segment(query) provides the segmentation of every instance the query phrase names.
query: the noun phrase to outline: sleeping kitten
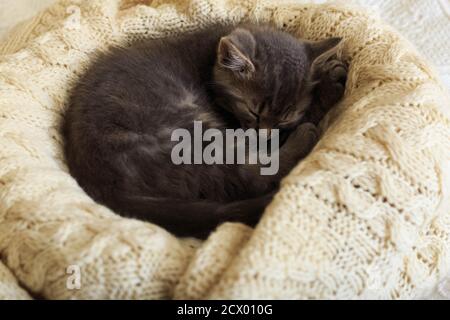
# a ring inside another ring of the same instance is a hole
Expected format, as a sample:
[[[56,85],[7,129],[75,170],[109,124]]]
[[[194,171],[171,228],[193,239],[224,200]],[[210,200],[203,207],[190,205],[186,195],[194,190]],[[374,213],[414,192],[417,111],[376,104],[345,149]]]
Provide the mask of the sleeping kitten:
[[[342,97],[346,72],[344,64],[331,57],[341,39],[333,38],[318,42],[301,41],[288,34],[269,27],[243,25],[236,27],[212,27],[205,30],[172,38],[136,43],[127,48],[114,48],[98,57],[73,89],[63,128],[67,161],[71,173],[82,187],[92,198],[123,215],[156,223],[179,236],[191,236],[204,237],[221,222],[232,221],[254,225],[277,189],[279,182],[314,146],[318,137],[315,125],[307,121],[318,122],[324,113]],[[183,128],[192,132],[194,121],[202,121],[203,129],[214,128],[223,131],[228,128],[281,129],[288,138],[279,150],[280,169],[276,175],[260,175],[260,165],[204,165],[175,165],[171,160],[171,152],[175,142],[170,140],[174,129]],[[324,94],[317,105],[312,104],[314,93],[331,90],[332,95]]]

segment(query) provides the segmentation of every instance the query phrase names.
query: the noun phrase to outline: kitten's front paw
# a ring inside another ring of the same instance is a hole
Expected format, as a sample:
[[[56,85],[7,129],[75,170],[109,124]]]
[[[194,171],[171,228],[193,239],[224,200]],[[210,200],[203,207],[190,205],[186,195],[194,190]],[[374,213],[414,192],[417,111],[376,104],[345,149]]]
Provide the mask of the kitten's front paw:
[[[330,110],[344,95],[346,82],[347,81],[348,67],[346,63],[337,59],[331,59],[325,63],[321,72],[320,76],[318,80],[320,81],[315,90],[315,95],[317,99],[320,103],[321,109],[326,112]]]
[[[310,123],[303,123],[297,127],[297,129],[292,132],[289,137],[286,143],[288,148],[295,152],[300,159],[305,157],[313,148],[317,142],[319,138],[319,132],[317,128],[314,124]]]

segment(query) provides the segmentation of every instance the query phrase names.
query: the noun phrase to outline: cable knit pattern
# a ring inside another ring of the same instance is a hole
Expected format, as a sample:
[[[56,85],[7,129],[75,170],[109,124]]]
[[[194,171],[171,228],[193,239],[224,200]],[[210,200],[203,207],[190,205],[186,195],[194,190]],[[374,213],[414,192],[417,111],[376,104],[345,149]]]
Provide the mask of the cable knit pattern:
[[[18,285],[17,280],[7,268],[0,262],[0,300],[27,300],[31,298],[25,290]]]
[[[450,89],[450,0],[351,0],[365,6],[369,6],[375,10],[382,18],[390,23],[408,39],[414,43],[419,49],[435,66],[445,84]]]
[[[28,298],[18,282],[32,294],[51,299],[125,298],[130,299],[183,298],[353,298],[417,298],[428,294],[450,270],[450,98],[434,72],[407,41],[377,18],[355,7],[335,4],[303,5],[296,1],[232,0],[154,0],[63,0],[24,26],[2,45],[0,52],[10,54],[0,57],[0,258],[12,273],[0,264],[0,296]],[[203,243],[192,239],[177,239],[156,225],[120,217],[88,197],[67,172],[59,130],[68,90],[86,67],[94,51],[135,39],[164,37],[221,22],[239,21],[246,18],[256,21],[270,21],[299,37],[315,40],[339,35],[345,38],[342,58],[350,63],[349,78],[344,100],[322,121],[323,137],[313,152],[284,179],[282,187],[255,230],[239,224],[224,224]],[[68,288],[68,268],[75,265],[81,267],[81,288]]]

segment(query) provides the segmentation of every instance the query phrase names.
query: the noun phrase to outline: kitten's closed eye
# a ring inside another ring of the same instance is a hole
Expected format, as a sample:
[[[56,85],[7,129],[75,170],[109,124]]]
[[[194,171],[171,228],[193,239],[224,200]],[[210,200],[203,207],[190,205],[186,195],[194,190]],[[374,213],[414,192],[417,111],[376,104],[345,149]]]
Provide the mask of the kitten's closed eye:
[[[233,111],[236,116],[237,116],[241,123],[242,127],[249,128],[256,128],[257,126],[258,120],[260,115],[251,109],[249,107],[246,103],[242,102],[237,102],[235,107]]]

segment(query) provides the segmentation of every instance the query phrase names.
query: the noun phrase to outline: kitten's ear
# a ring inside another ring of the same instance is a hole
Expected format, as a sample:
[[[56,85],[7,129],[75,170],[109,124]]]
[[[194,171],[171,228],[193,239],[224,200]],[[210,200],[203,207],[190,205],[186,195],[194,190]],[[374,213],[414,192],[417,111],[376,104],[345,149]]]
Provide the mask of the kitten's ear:
[[[238,28],[229,35],[221,38],[218,47],[218,62],[220,66],[242,74],[248,74],[256,70],[252,61],[254,55],[256,44],[255,40],[251,33],[247,30]]]
[[[319,41],[308,41],[306,42],[311,63],[311,69],[313,77],[317,72],[321,70],[324,64],[331,57],[337,53],[339,48],[339,44],[342,42],[342,38],[336,37],[335,38],[331,38]]]

